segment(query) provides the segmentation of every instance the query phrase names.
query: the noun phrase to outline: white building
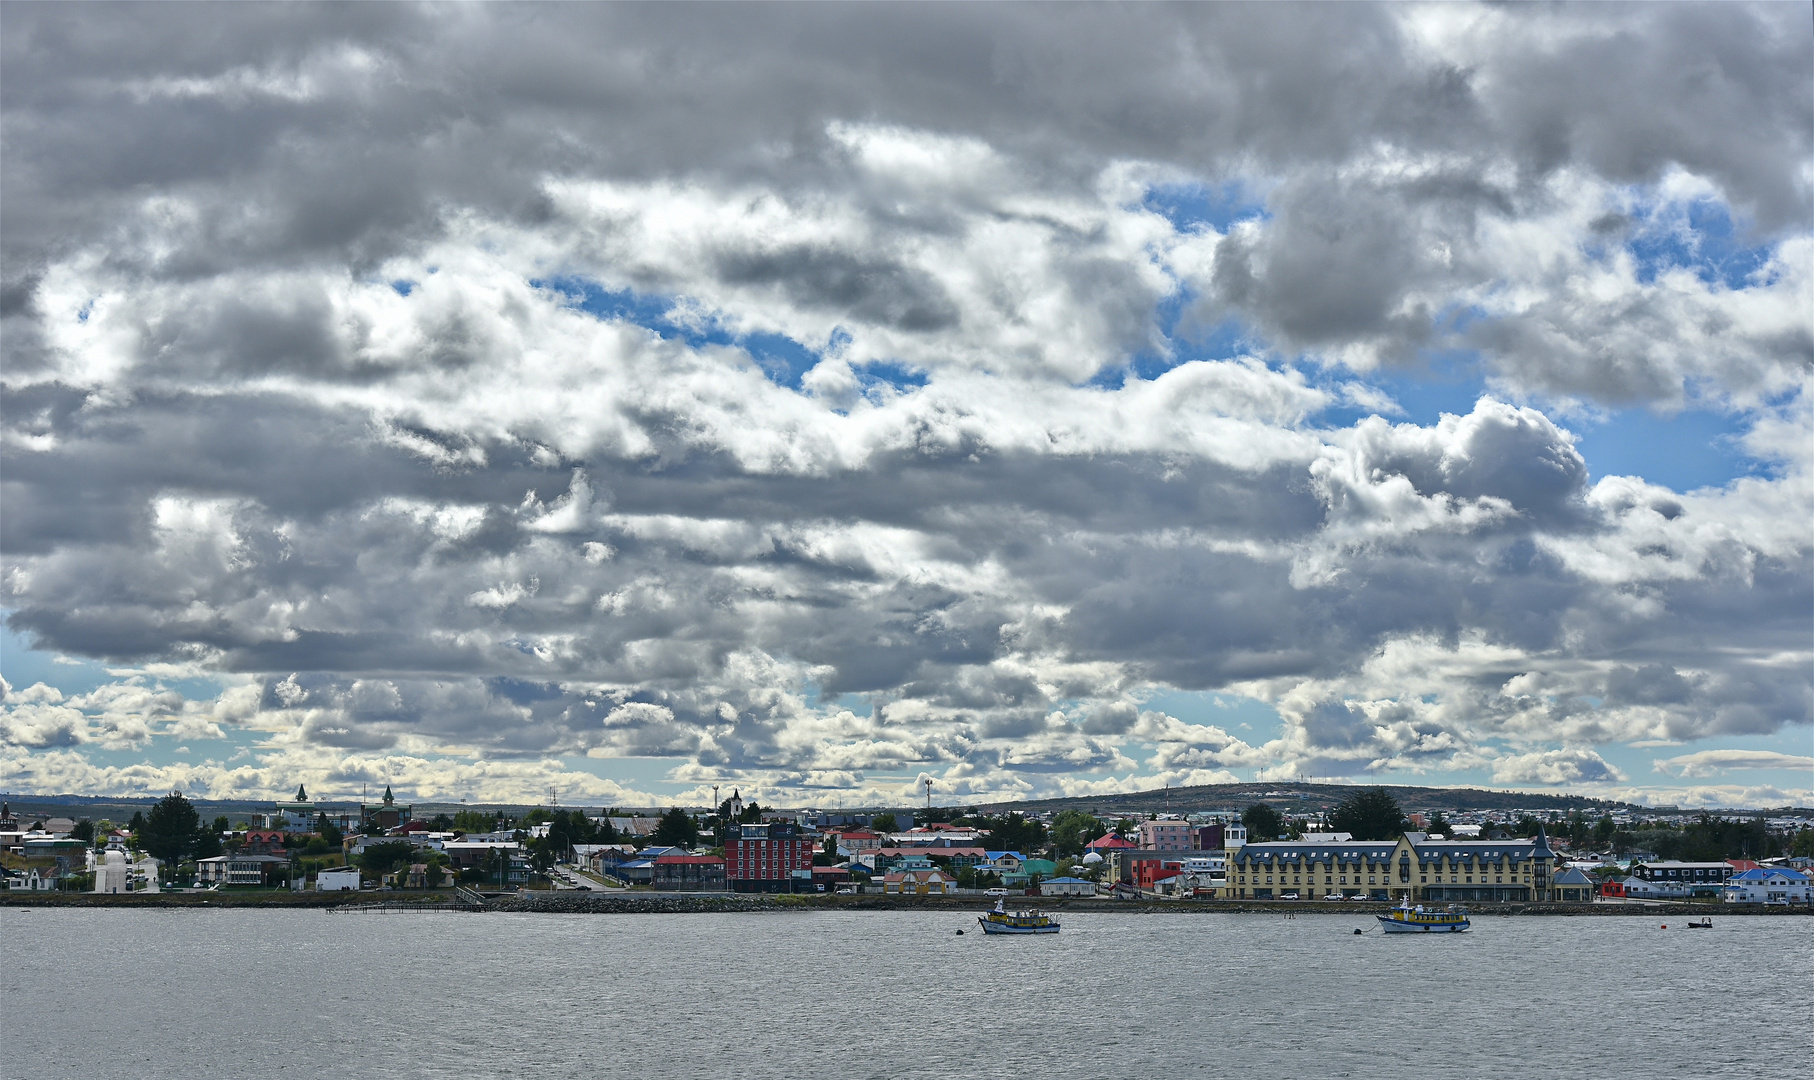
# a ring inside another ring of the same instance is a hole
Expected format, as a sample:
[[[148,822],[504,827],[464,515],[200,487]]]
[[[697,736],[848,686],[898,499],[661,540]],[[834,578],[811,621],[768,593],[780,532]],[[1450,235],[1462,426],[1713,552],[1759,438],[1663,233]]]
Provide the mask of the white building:
[[[1182,868],[1186,873],[1204,877],[1222,877],[1226,868],[1226,856],[1220,852],[1208,855],[1188,857],[1182,860]]]
[[[1073,877],[1058,877],[1039,882],[1039,887],[1041,896],[1093,896],[1097,893],[1095,884],[1089,881]]]
[[[1724,901],[1731,903],[1809,903],[1814,894],[1809,877],[1793,869],[1770,867],[1758,867],[1733,875],[1724,885]]]
[[[322,869],[317,876],[316,887],[318,891],[358,891],[361,886],[361,874],[357,868],[346,867],[334,869]]]

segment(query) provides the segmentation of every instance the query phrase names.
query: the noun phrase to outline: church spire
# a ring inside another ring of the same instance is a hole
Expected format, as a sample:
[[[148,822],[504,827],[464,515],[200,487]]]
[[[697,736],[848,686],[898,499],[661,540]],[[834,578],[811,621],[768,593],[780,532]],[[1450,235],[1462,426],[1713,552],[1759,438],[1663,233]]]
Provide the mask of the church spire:
[[[298,790],[294,801],[300,803],[304,803],[308,801],[308,797],[306,792],[306,788],[303,784],[299,784]]]
[[[382,800],[385,805],[392,805],[394,801],[393,793],[389,785],[387,784]]]

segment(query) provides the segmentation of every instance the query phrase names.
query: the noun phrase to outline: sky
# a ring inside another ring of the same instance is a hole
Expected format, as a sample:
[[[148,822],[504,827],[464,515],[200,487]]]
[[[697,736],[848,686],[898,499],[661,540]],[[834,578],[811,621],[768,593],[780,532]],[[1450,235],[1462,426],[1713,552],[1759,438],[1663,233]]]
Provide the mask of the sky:
[[[1704,807],[1814,804],[1814,36],[1805,5],[101,5],[5,4],[0,21],[0,791],[36,793],[350,797],[384,783],[409,800],[704,805],[716,786],[781,805],[847,806],[982,802],[1251,780],[1468,785]]]

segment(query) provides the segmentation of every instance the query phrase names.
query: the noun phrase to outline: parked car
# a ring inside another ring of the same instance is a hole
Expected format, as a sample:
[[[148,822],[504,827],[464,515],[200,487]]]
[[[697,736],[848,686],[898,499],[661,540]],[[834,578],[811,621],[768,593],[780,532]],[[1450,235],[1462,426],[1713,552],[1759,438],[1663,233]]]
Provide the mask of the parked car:
[[[1012,894],[1010,890],[1000,887],[985,889],[985,895],[1006,897]]]

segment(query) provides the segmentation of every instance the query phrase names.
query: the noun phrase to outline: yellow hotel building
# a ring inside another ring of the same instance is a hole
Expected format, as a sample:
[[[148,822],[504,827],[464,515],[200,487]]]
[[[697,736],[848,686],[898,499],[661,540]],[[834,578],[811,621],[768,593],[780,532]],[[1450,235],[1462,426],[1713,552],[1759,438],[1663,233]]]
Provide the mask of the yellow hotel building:
[[[1343,899],[1357,897],[1418,902],[1538,902],[1556,899],[1553,881],[1557,859],[1541,829],[1537,837],[1502,840],[1431,840],[1421,833],[1404,833],[1397,841],[1317,843],[1284,842],[1248,844],[1229,854],[1221,899]]]

